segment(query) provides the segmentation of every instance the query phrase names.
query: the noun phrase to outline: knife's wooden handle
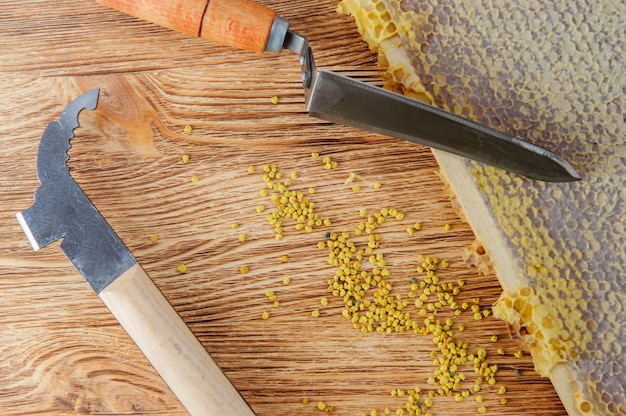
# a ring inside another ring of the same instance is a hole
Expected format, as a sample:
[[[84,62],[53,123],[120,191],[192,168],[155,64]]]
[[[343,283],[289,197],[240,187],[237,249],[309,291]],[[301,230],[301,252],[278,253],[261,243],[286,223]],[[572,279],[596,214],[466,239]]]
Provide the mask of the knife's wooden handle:
[[[211,41],[236,48],[259,52],[264,52],[276,14],[272,9],[258,4],[250,0],[96,0],[97,2],[136,17],[192,36],[200,36]]]
[[[164,380],[190,414],[200,416],[255,415],[222,371],[140,266],[136,264],[100,292],[99,296]]]

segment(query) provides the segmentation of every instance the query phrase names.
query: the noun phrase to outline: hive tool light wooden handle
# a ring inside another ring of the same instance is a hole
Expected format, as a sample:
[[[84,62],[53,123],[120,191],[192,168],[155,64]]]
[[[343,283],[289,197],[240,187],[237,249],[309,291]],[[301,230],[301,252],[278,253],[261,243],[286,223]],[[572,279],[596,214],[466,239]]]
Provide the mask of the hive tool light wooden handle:
[[[257,52],[270,51],[279,53],[282,48],[285,35],[288,29],[288,22],[277,16],[272,9],[249,0],[96,0],[97,2],[143,20],[193,36],[198,36],[217,43],[241,49]]]
[[[253,412],[225,375],[144,271],[139,264],[135,264],[100,292],[99,296],[190,414],[196,416],[222,416],[226,415],[239,416],[254,416]]]

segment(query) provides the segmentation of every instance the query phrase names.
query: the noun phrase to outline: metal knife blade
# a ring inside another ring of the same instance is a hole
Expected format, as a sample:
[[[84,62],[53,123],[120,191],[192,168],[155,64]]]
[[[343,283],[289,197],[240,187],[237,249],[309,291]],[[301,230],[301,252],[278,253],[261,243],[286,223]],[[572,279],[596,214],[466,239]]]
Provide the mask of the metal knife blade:
[[[285,36],[284,47],[299,55],[307,110],[314,117],[406,140],[449,152],[511,171],[532,179],[555,182],[567,182],[581,179],[580,175],[567,161],[556,154],[536,145],[454,114],[375,86],[326,70],[318,71],[315,67],[312,51],[305,38],[288,30]]]
[[[508,170],[533,179],[555,182],[571,181],[580,179],[579,173],[564,159],[552,152],[515,137],[429,105],[333,72],[323,70],[313,73],[310,87],[306,90],[306,105],[310,115],[322,119],[406,140],[453,153]]]

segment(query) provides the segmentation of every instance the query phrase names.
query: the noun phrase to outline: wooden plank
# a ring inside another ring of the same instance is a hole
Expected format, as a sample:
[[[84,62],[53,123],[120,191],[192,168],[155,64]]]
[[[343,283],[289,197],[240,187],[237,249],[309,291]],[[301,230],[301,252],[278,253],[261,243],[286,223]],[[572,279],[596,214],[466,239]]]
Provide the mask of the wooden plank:
[[[274,56],[240,52],[180,35],[122,15],[94,3],[68,0],[61,3],[12,0],[0,5],[0,152],[0,228],[0,323],[2,338],[0,344],[0,414],[186,414],[179,403],[55,244],[33,253],[13,215],[31,205],[37,187],[36,156],[38,141],[47,123],[55,119],[69,101],[96,85],[102,88],[98,111],[83,111],[68,162],[74,177],[258,415],[320,414],[314,404],[302,405],[303,396],[334,406],[336,415],[351,415],[404,407],[406,400],[388,394],[393,389],[429,388],[425,381],[435,371],[430,354],[435,348],[430,338],[411,334],[362,334],[342,317],[343,301],[329,294],[326,281],[336,272],[317,245],[328,231],[351,231],[360,223],[359,208],[375,211],[390,205],[405,213],[405,221],[389,221],[380,229],[382,244],[398,293],[406,293],[420,254],[446,258],[452,266],[439,276],[447,282],[467,281],[459,301],[480,297],[484,307],[496,300],[501,290],[494,275],[482,276],[462,263],[463,250],[474,238],[442,191],[435,160],[427,148],[311,119],[305,113],[296,57],[285,54]],[[495,388],[484,391],[485,402],[491,414],[565,414],[549,381],[534,374],[530,358],[513,358],[517,346],[502,322],[489,318],[477,323],[467,313],[456,320],[468,326],[462,337],[475,348],[485,348],[501,368],[498,385],[507,385],[509,404],[501,406]],[[334,1],[263,1],[292,21],[292,28],[310,38],[318,64],[378,84],[382,74],[349,18],[334,13]],[[283,241],[274,240],[274,229],[256,209],[259,204],[271,205],[258,194],[265,185],[260,173],[248,174],[245,168],[274,162],[285,175],[298,171],[297,188],[315,187],[314,201],[320,214],[333,220],[332,226],[306,233],[286,224]],[[475,414],[478,404],[456,403],[450,398],[436,398],[433,414]],[[310,157],[314,150],[339,162],[338,169],[324,170],[321,161]],[[264,292],[274,290],[282,304],[275,310]],[[418,220],[424,228],[410,237],[404,230]],[[360,175],[352,185],[344,183],[352,172]],[[260,319],[263,311],[273,312],[269,321]],[[176,270],[183,262],[189,269],[184,275]],[[494,349],[503,347],[508,354],[500,358]],[[248,275],[238,272],[243,264],[250,266]],[[330,306],[322,307],[319,298],[328,297]],[[182,164],[181,155],[190,154],[190,163]],[[276,106],[269,102],[274,94],[281,98]],[[245,244],[238,240],[239,232],[248,235]],[[357,194],[350,188],[358,183],[363,188]],[[320,318],[310,316],[313,309],[321,310]],[[194,128],[189,134],[182,131],[187,123]],[[500,336],[497,344],[489,341],[492,334]],[[371,186],[378,181],[384,185],[377,191]],[[289,287],[281,282],[289,275]]]

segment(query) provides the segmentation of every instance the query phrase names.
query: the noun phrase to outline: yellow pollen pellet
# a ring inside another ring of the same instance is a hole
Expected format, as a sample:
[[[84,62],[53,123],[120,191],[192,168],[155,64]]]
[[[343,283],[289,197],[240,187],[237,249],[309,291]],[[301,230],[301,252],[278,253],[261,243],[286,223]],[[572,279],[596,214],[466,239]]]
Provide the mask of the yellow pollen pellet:
[[[178,272],[182,273],[186,273],[187,271],[187,266],[184,264],[179,264],[177,268]]]
[[[245,242],[246,240],[246,234],[242,233],[240,234],[239,234],[238,238],[240,242]]]
[[[514,356],[517,358],[522,358],[523,356],[523,351],[518,351],[514,353]]]
[[[277,96],[272,96],[270,100],[272,104],[276,105],[277,104],[279,103],[279,97]]]
[[[422,225],[420,224],[422,223],[416,222],[414,225],[414,229],[418,231],[421,230]]]
[[[285,263],[288,262],[288,256],[284,255],[280,257],[281,262]]]
[[[279,308],[280,306],[280,302],[278,301],[274,301],[273,304],[274,308]]]
[[[200,178],[199,177],[194,175],[193,177],[192,175],[191,181],[195,183],[200,181]]]
[[[477,409],[479,414],[485,414],[486,412],[486,407],[482,406]]]
[[[508,402],[509,401],[505,398],[502,398],[500,401],[500,402],[502,405],[506,405]]]
[[[376,182],[373,184],[373,188],[376,189],[380,189],[382,187],[382,183],[380,182]]]
[[[312,158],[319,158],[319,156],[320,156],[318,152],[312,152],[311,154]]]
[[[191,125],[186,125],[183,130],[184,130],[185,133],[190,133],[192,130],[193,129]]]
[[[238,228],[239,226],[239,224],[237,223],[232,223],[230,227],[232,228],[230,229],[234,229],[233,230]]]
[[[284,285],[289,285],[291,282],[291,278],[289,277],[285,277],[282,282],[283,282]]]
[[[270,312],[268,311],[264,311],[261,316],[263,320],[266,320],[270,318]]]
[[[263,205],[258,205],[256,208],[257,213],[261,213],[265,211],[265,206]]]
[[[323,402],[321,401],[317,403],[317,408],[322,411],[325,410],[326,406],[327,405]]]
[[[507,391],[505,386],[501,386],[498,391],[498,394],[505,394],[506,392]]]
[[[305,405],[309,404],[310,403],[310,399],[306,397],[305,396],[302,400],[302,404]]]
[[[318,318],[320,315],[320,311],[317,309],[316,309],[312,311],[311,315],[316,318]]]
[[[497,351],[498,354],[501,355],[505,355],[505,353],[504,349],[500,348]]]
[[[187,154],[183,154],[182,157],[182,162],[183,164],[187,164],[189,162],[190,158],[191,157]]]
[[[451,231],[452,228],[450,224],[445,224],[444,229],[446,231]]]
[[[312,195],[315,194],[315,188],[312,187],[308,189],[308,193]]]
[[[255,173],[256,170],[254,166],[252,165],[250,165],[247,169],[248,173]]]
[[[406,229],[406,231],[409,235],[413,235],[415,231],[415,229],[411,227],[410,227]]]
[[[475,398],[476,402],[478,403],[482,403],[483,399],[483,396],[479,395],[478,394]]]
[[[158,241],[159,240],[159,236],[156,234],[155,234],[150,237],[152,242],[154,243]]]
[[[240,272],[243,274],[245,274],[249,272],[249,267],[245,265],[240,267]]]
[[[361,187],[357,185],[353,187],[352,188],[353,192],[357,193],[360,192],[361,188]]]
[[[327,298],[326,297],[322,297],[320,301],[321,305],[326,306],[328,306],[329,303]]]

